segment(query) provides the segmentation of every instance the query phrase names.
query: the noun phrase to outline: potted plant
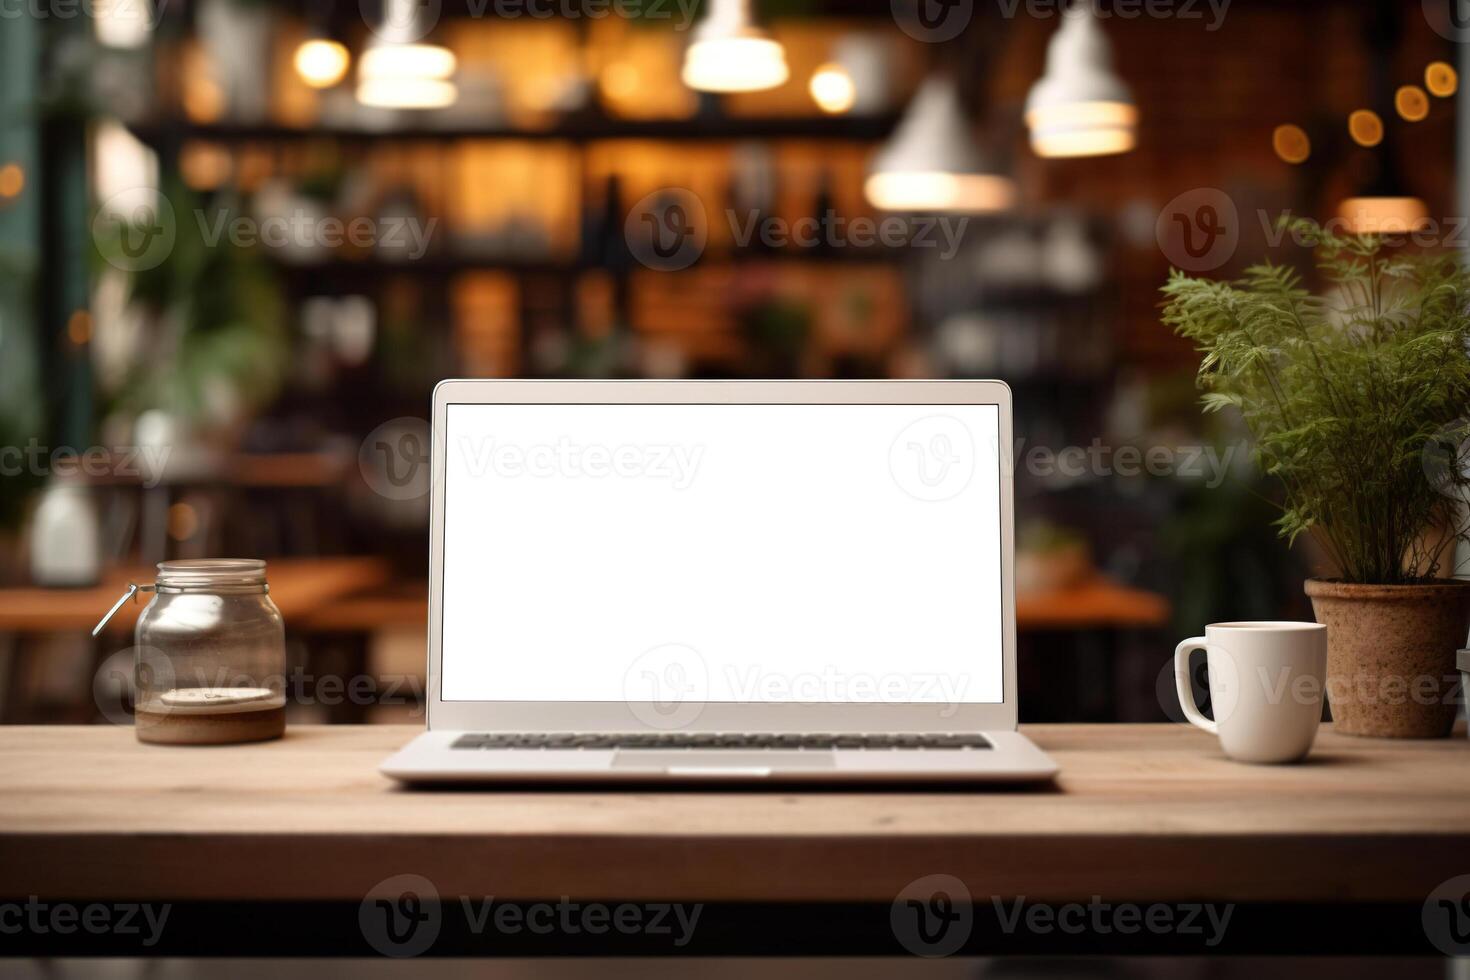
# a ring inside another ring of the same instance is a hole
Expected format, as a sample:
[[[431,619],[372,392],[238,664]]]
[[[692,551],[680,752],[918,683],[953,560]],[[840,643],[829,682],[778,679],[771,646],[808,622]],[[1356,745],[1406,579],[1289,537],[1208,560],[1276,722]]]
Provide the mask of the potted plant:
[[[1454,542],[1467,537],[1465,448],[1470,400],[1470,276],[1457,256],[1401,252],[1380,236],[1336,236],[1298,219],[1290,229],[1317,249],[1319,267],[1329,289],[1314,296],[1294,271],[1271,263],[1250,268],[1238,282],[1197,279],[1174,270],[1164,288],[1163,322],[1196,343],[1204,356],[1198,375],[1205,411],[1238,409],[1254,436],[1256,459],[1265,473],[1281,480],[1286,504],[1276,526],[1291,543],[1305,533],[1316,540],[1336,568],[1336,577],[1309,579],[1305,585],[1318,619],[1329,627],[1327,693],[1337,731],[1361,735],[1437,738],[1449,734],[1455,715],[1455,657],[1470,624],[1470,584],[1451,580]]]

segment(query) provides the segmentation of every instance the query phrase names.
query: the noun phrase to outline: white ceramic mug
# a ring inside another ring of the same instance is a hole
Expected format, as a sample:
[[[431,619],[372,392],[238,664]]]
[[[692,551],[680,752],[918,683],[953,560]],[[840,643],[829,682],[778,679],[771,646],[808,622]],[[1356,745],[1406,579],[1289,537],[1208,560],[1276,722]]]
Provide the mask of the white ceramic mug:
[[[1320,722],[1327,656],[1326,627],[1319,623],[1263,621],[1212,624],[1206,627],[1205,636],[1186,639],[1175,650],[1175,680],[1181,706],[1189,722],[1219,736],[1224,752],[1234,760],[1257,763],[1296,762],[1308,753]],[[1214,721],[1206,718],[1195,703],[1189,670],[1189,653],[1196,649],[1205,649]]]

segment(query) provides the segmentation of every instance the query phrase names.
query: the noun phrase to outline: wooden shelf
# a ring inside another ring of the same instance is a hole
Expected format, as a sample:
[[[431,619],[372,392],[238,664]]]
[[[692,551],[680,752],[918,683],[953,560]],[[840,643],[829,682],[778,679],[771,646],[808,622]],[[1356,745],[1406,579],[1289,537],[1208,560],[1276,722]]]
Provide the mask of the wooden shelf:
[[[21,632],[89,632],[99,619],[126,590],[128,582],[149,583],[155,579],[154,569],[142,567],[109,571],[98,586],[70,589],[30,587],[0,590],[0,631]],[[390,570],[387,561],[370,557],[270,560],[266,568],[272,596],[288,626],[340,598],[379,587],[389,579]],[[148,597],[140,596],[137,602],[124,605],[107,625],[108,634],[130,632]]]
[[[697,117],[679,120],[625,120],[596,116],[571,116],[549,127],[538,129],[502,127],[422,126],[375,130],[327,126],[305,128],[271,124],[195,123],[184,120],[150,120],[128,124],[132,132],[142,141],[157,148],[192,139],[224,143],[336,141],[343,143],[425,142],[448,143],[468,140],[588,142],[614,140],[655,140],[673,142],[708,142],[785,139],[868,142],[884,139],[897,122],[896,114],[860,117]]]
[[[1170,612],[1169,601],[1161,595],[1120,585],[1102,577],[1065,589],[1020,595],[1017,600],[1017,628],[1021,631],[1127,628],[1157,628],[1167,625]],[[353,632],[372,632],[380,629],[410,627],[427,629],[428,583],[403,583],[379,593],[345,596],[319,608],[294,625],[310,630]]]

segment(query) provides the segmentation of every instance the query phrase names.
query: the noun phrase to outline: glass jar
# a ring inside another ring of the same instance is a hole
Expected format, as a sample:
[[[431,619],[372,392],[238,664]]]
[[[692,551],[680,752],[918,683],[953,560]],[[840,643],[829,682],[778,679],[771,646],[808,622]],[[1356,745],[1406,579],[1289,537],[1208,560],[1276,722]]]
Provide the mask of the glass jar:
[[[174,560],[158,564],[153,598],[136,623],[135,730],[139,741],[175,744],[219,744],[276,738],[284,733],[286,661],[283,618],[269,595],[265,561],[240,559]]]

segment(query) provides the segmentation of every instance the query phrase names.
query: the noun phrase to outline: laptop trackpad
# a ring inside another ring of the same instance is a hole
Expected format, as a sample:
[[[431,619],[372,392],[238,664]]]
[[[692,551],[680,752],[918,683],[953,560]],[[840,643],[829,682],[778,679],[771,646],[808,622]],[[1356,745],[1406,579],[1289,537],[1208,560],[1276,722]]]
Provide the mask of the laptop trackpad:
[[[836,763],[831,751],[806,751],[798,752],[760,751],[752,752],[731,750],[709,751],[694,750],[670,751],[625,749],[615,753],[612,765],[613,769],[638,769],[659,771],[718,774],[722,770],[732,774],[755,773],[777,769],[790,770],[832,769]]]

